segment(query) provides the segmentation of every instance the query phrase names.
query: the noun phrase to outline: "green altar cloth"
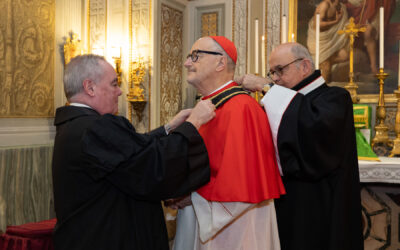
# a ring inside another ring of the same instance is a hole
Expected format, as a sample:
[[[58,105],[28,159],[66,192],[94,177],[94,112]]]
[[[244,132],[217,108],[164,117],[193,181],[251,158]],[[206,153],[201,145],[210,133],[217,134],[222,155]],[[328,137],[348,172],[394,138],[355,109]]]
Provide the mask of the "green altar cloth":
[[[371,107],[367,105],[361,104],[353,104],[353,108],[355,128],[356,134],[357,149],[358,159],[361,160],[380,161],[379,159],[372,149],[369,143],[365,137],[359,129],[370,129],[371,125]]]

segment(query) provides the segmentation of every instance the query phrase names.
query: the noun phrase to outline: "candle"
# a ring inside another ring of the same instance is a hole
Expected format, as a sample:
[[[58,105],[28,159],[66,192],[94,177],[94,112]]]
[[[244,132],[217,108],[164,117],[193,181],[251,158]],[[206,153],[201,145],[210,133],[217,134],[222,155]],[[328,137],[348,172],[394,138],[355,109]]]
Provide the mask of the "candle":
[[[291,42],[295,42],[294,35],[294,33],[292,33],[291,38]]]
[[[282,19],[281,36],[281,43],[286,43],[287,41],[287,19],[286,15],[283,15]]]
[[[258,74],[258,44],[259,46],[258,41],[258,19],[255,19],[255,45],[254,43],[255,47],[255,74]]]
[[[379,40],[379,67],[383,69],[384,67],[384,8],[382,7],[380,7],[380,26],[379,35],[380,33]]]
[[[400,88],[400,40],[399,42],[399,58],[398,73],[398,85]]]
[[[316,69],[319,69],[319,46],[320,30],[320,14],[316,14],[316,43],[315,50],[316,48],[315,55],[315,65]]]
[[[263,34],[262,39],[261,55],[262,57],[262,75],[263,77],[267,76],[265,74],[265,37]]]

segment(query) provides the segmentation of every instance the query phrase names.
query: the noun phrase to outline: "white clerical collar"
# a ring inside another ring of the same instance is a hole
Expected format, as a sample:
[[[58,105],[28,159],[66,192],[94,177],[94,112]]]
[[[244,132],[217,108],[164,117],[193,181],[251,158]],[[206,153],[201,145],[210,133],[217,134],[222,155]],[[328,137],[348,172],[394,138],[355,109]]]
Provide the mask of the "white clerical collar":
[[[83,107],[93,109],[93,108],[85,104],[79,103],[71,103],[68,105],[72,106]]]
[[[314,90],[325,83],[324,77],[320,76],[319,77],[299,90],[298,92],[304,94],[302,95],[306,95]]]
[[[232,80],[229,81],[218,88],[207,95],[208,96],[216,92],[225,87],[234,81]]]

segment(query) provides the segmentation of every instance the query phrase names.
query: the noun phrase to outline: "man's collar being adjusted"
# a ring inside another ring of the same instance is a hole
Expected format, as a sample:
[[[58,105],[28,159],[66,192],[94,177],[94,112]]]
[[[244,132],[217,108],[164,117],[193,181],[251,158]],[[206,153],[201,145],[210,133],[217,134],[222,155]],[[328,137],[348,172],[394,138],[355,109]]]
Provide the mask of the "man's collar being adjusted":
[[[311,82],[321,76],[321,71],[319,70],[315,70],[311,75],[302,80],[302,81],[291,89],[297,91],[304,87]]]

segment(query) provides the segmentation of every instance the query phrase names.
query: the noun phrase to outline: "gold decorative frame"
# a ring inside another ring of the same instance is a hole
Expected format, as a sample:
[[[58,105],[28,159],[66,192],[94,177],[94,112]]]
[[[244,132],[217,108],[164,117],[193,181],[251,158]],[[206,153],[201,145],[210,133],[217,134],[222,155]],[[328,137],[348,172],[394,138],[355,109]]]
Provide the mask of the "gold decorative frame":
[[[290,42],[291,36],[292,32],[293,33],[295,38],[295,41],[297,41],[297,37],[298,17],[298,0],[290,0],[289,3],[288,24],[288,39]],[[357,97],[359,97],[359,103],[378,103],[379,95],[379,93],[375,94],[357,94]],[[395,93],[390,93],[392,94],[385,94],[384,97],[386,103],[397,103],[397,99]],[[376,83],[378,86],[378,81]]]

